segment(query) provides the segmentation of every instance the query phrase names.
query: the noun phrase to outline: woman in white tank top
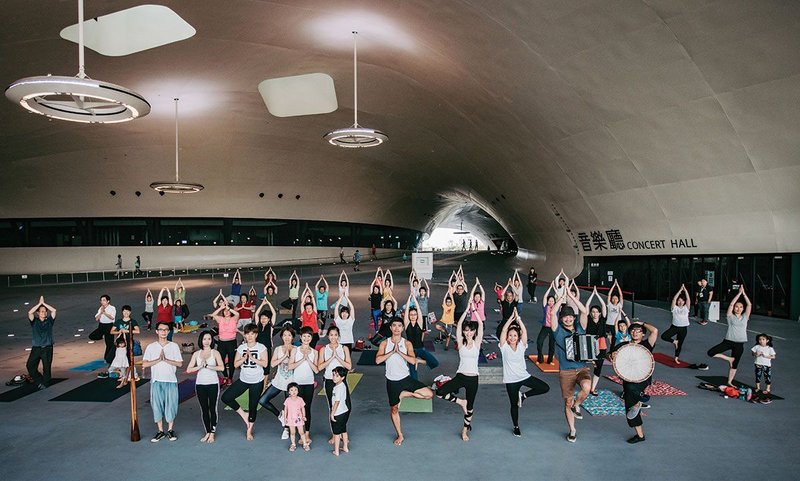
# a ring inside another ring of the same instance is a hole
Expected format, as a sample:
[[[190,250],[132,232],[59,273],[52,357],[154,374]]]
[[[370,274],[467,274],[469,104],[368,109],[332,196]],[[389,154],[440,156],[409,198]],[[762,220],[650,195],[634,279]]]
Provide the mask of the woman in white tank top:
[[[193,354],[187,368],[188,373],[197,373],[196,382],[196,395],[200,404],[202,417],[206,433],[201,442],[213,443],[217,421],[217,405],[219,394],[219,380],[218,373],[225,369],[221,356],[215,348],[212,332],[207,330],[201,333],[198,340],[198,345],[200,349]]]
[[[333,369],[339,366],[343,367],[349,371],[352,367],[351,359],[349,349],[345,346],[339,343],[340,332],[338,326],[330,326],[327,332],[329,343],[323,348],[318,361],[318,370],[324,370],[324,388],[328,401],[329,407],[333,405],[331,398],[333,391],[334,383],[332,377]]]
[[[512,433],[517,437],[521,436],[518,419],[519,415],[519,410],[524,400],[531,396],[543,394],[549,391],[549,386],[544,382],[532,376],[527,372],[525,352],[528,344],[527,328],[515,309],[512,315],[503,326],[500,337],[499,345],[502,356],[503,370],[503,382],[506,386],[509,399],[513,428]],[[525,392],[520,391],[523,386],[531,388]]]
[[[436,391],[437,397],[458,404],[464,410],[464,419],[461,436],[464,441],[469,441],[468,432],[472,430],[471,423],[474,412],[473,407],[478,388],[478,360],[481,349],[481,342],[483,338],[483,321],[465,321],[466,314],[475,308],[471,300],[469,307],[457,322],[456,333],[459,351],[459,366],[455,377],[441,386]],[[465,391],[465,399],[460,399],[455,395],[463,387]]]

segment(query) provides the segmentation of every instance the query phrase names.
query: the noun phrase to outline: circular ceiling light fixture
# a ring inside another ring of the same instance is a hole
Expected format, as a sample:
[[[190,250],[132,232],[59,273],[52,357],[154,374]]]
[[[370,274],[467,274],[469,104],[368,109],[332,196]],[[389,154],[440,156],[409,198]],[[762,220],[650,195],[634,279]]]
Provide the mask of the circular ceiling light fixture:
[[[150,104],[139,94],[122,86],[88,78],[85,73],[83,31],[84,17],[83,0],[78,0],[79,58],[79,71],[76,77],[56,76],[51,75],[23,78],[11,84],[6,90],[6,97],[13,102],[19,104],[30,112],[61,120],[86,123],[116,123],[129,121],[147,115],[151,109]]]
[[[357,99],[357,31],[353,31],[354,45],[354,124],[350,127],[334,130],[325,134],[322,138],[334,146],[349,148],[372,147],[380,145],[388,140],[388,136],[384,133],[380,131],[363,127],[358,124],[357,113],[358,102]]]
[[[179,177],[179,154],[178,131],[178,103],[179,99],[175,98],[175,149],[175,181],[154,182],[150,184],[151,188],[163,195],[166,193],[175,194],[187,194],[196,193],[204,189],[203,185],[199,184],[180,182]]]

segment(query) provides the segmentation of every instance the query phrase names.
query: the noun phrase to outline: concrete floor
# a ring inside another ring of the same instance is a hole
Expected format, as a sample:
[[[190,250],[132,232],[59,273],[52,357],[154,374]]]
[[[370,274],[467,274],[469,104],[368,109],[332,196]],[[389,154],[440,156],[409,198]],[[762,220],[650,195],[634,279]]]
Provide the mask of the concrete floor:
[[[433,414],[403,414],[402,419],[406,440],[402,447],[394,447],[382,367],[357,366],[365,375],[353,394],[353,413],[350,419],[351,453],[334,459],[327,444],[326,402],[318,396],[313,403],[312,452],[287,452],[288,443],[279,439],[280,427],[270,414],[260,411],[253,442],[246,442],[242,422],[234,412],[221,410],[216,444],[201,444],[202,426],[195,398],[180,404],[176,425],[179,441],[148,442],[154,431],[148,400],[149,384],[139,389],[139,417],[143,442],[129,442],[129,395],[110,403],[47,402],[53,398],[93,379],[96,373],[69,372],[68,368],[102,357],[102,343],[87,344],[86,335],[96,326],[93,320],[99,294],[110,293],[113,305],[131,304],[139,313],[147,287],[156,293],[166,281],[148,280],[72,286],[4,289],[0,296],[0,376],[4,381],[23,371],[30,339],[26,302],[35,302],[41,294],[58,309],[54,375],[70,379],[14,402],[0,404],[0,457],[4,479],[106,480],[115,478],[210,479],[262,478],[397,479],[526,479],[698,479],[725,476],[766,479],[795,479],[798,460],[793,451],[799,425],[796,415],[800,394],[791,365],[798,365],[800,354],[791,348],[800,338],[800,329],[793,321],[756,317],[750,321],[750,331],[775,334],[774,391],[787,399],[763,406],[724,398],[696,388],[695,374],[724,375],[727,369],[722,361],[705,359],[705,351],[724,337],[725,325],[691,326],[682,358],[690,362],[707,362],[712,368],[705,372],[656,366],[654,377],[687,392],[688,396],[654,397],[644,422],[648,441],[631,447],[624,441],[633,434],[622,417],[590,417],[578,422],[578,443],[565,442],[566,431],[556,374],[542,374],[530,363],[528,371],[550,384],[550,393],[527,400],[519,416],[523,437],[512,437],[507,397],[503,385],[480,386],[470,442],[460,441],[461,414],[458,406],[436,399]],[[441,299],[449,272],[462,261],[469,280],[478,275],[487,287],[509,275],[513,260],[483,253],[463,258],[436,258],[432,298]],[[223,279],[193,278],[185,281],[192,314],[201,314],[219,289],[229,292]],[[377,266],[367,262],[361,274],[351,275],[358,322],[355,335],[366,335],[368,320],[367,286]],[[458,354],[436,347],[442,364],[434,373],[422,368],[422,381],[429,381],[439,373],[454,374]],[[667,311],[636,305],[636,315],[665,330],[671,317]],[[539,331],[540,305],[525,304],[523,312],[532,337]],[[752,357],[742,361],[737,379],[753,383]],[[394,262],[397,285],[403,285],[409,269]],[[341,269],[330,266],[317,268],[335,279]],[[196,335],[176,335],[176,342],[196,341]],[[660,341],[655,350],[670,353],[672,347]],[[151,332],[141,336],[144,346],[156,337]],[[604,378],[599,388],[620,389]],[[278,275],[284,283],[288,272],[281,268]],[[490,327],[499,315],[489,311]],[[496,351],[496,344],[488,344],[485,351]],[[499,358],[488,365],[500,366]]]

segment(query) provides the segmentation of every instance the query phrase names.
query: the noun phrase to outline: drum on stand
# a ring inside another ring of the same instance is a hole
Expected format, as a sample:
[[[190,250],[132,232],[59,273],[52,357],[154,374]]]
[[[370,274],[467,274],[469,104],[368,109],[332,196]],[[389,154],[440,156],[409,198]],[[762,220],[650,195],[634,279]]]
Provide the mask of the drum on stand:
[[[625,381],[635,383],[643,382],[651,376],[654,370],[654,359],[652,353],[642,345],[633,343],[629,343],[618,349],[615,353],[612,364],[615,371],[618,376]]]

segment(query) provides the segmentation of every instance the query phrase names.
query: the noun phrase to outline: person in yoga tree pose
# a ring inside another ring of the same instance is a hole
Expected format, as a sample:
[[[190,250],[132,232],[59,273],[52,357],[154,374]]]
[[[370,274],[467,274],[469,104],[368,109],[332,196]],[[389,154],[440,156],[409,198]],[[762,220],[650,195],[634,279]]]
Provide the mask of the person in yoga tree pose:
[[[564,403],[564,411],[569,429],[567,437],[567,442],[575,442],[577,438],[575,426],[575,419],[583,419],[580,407],[581,403],[588,397],[591,387],[591,375],[586,362],[568,360],[566,350],[566,338],[576,334],[585,334],[586,327],[588,322],[588,317],[585,307],[578,301],[574,299],[579,308],[580,314],[578,318],[579,324],[575,326],[576,314],[570,306],[561,306],[564,302],[564,297],[556,300],[555,307],[559,309],[557,322],[552,323],[551,328],[554,333],[557,350],[556,354],[559,364],[559,382]],[[576,396],[574,390],[576,385],[581,388]],[[567,296],[572,295],[569,291],[565,290]]]
[[[589,312],[589,317],[587,322],[586,333],[597,336],[599,350],[596,361],[593,361],[594,366],[592,374],[591,394],[598,397],[597,386],[600,378],[605,357],[607,352],[606,335],[606,323],[607,307],[600,297],[595,286],[591,295],[587,300],[586,305],[591,306]],[[591,304],[594,297],[598,298],[598,304]]]
[[[290,362],[288,368],[293,371],[293,382],[297,383],[300,397],[303,399],[305,412],[304,433],[304,443],[311,443],[310,431],[311,423],[311,407],[314,396],[314,377],[319,371],[317,364],[317,352],[311,345],[313,333],[310,327],[303,327],[301,330],[301,345],[295,348]]]
[[[537,349],[537,363],[541,364],[545,361],[542,352],[545,339],[548,339],[548,351],[547,364],[554,364],[553,357],[555,353],[555,340],[552,326],[556,321],[557,312],[556,311],[556,300],[554,296],[555,290],[554,282],[552,282],[543,297],[543,314],[540,322],[541,327],[536,339]]]
[[[284,326],[280,332],[280,337],[283,343],[275,349],[272,356],[270,366],[276,368],[276,373],[266,391],[259,400],[259,404],[276,416],[282,423],[284,427],[281,439],[289,439],[289,431],[285,424],[285,416],[272,404],[271,400],[282,392],[286,398],[286,393],[288,386],[293,380],[293,370],[289,368],[289,364],[292,358],[294,349],[293,342],[295,334],[293,329],[289,326]]]
[[[729,363],[728,377],[727,382],[729,386],[733,386],[733,380],[735,375],[744,350],[744,346],[747,341],[747,326],[751,312],[751,303],[745,292],[744,286],[741,285],[738,292],[729,305],[727,312],[727,319],[728,325],[726,334],[723,341],[709,349],[707,353],[708,356],[722,359]],[[723,354],[725,352],[731,350],[731,356]]]
[[[376,355],[376,364],[385,363],[386,369],[385,376],[387,380],[386,385],[392,423],[396,432],[395,445],[399,446],[405,441],[401,426],[399,410],[399,405],[402,399],[408,397],[414,397],[420,399],[431,399],[433,395],[432,390],[420,381],[411,378],[409,370],[409,364],[415,364],[416,360],[412,344],[401,336],[403,331],[403,319],[395,318],[390,325],[391,337],[381,342]]]
[[[253,430],[256,419],[259,396],[263,390],[264,368],[270,365],[266,347],[256,341],[259,329],[256,324],[247,324],[244,328],[244,335],[245,341],[237,347],[234,364],[234,368],[241,368],[239,377],[225,392],[222,397],[222,401],[239,415],[246,425],[246,439],[249,441],[253,440]],[[246,391],[248,392],[248,410],[246,414],[237,401],[238,397]]]
[[[474,403],[478,388],[478,362],[483,334],[483,321],[469,321],[465,323],[466,312],[459,318],[456,328],[456,337],[458,345],[459,365],[455,377],[436,389],[436,397],[458,404],[464,412],[464,418],[461,436],[463,441],[469,441],[469,433],[472,429],[472,420],[474,413]],[[465,399],[459,398],[455,395],[462,387],[465,391]],[[469,308],[473,307],[471,302]]]
[[[690,324],[689,318],[690,308],[690,294],[683,283],[681,287],[673,298],[671,306],[672,318],[671,326],[662,334],[661,339],[674,345],[674,360],[677,365],[680,361],[679,358],[687,333],[688,328]]]
[[[499,347],[502,355],[503,373],[503,383],[505,384],[510,404],[510,409],[513,428],[512,432],[514,436],[521,437],[521,431],[519,427],[519,409],[528,397],[543,394],[549,392],[549,386],[544,382],[530,375],[527,370],[525,352],[527,348],[528,340],[527,331],[524,324],[516,312],[504,324],[500,335]],[[523,386],[529,387],[527,391],[521,392]]]

